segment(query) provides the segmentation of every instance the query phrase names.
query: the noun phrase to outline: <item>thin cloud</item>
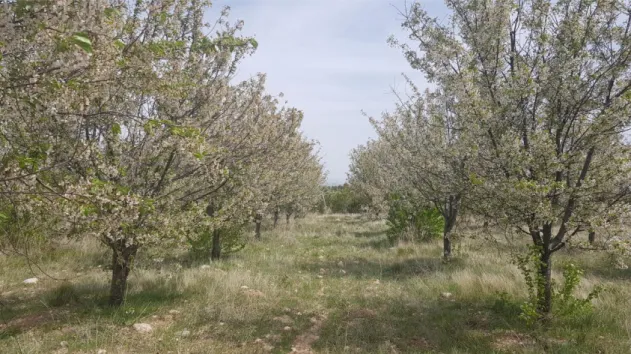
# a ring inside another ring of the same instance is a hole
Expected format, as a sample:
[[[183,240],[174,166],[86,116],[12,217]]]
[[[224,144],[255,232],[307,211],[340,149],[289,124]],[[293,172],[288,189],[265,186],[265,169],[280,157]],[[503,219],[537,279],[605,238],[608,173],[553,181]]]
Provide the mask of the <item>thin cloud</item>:
[[[362,111],[374,117],[394,107],[395,98],[390,89],[403,90],[405,85],[401,73],[412,76],[420,87],[426,86],[421,76],[410,69],[402,54],[387,44],[386,39],[391,35],[401,38],[406,37],[400,28],[401,19],[396,9],[405,7],[402,0],[394,4],[378,0],[219,0],[214,2],[215,11],[228,4],[231,8],[231,20],[239,19],[245,21],[244,34],[254,35],[259,43],[259,48],[254,56],[245,60],[239,68],[238,77],[244,79],[261,72],[267,73],[268,90],[273,94],[283,92],[290,104],[304,111],[303,130],[307,136],[320,142],[322,156],[329,174],[329,183],[344,183],[348,169],[350,150],[376,135]]]

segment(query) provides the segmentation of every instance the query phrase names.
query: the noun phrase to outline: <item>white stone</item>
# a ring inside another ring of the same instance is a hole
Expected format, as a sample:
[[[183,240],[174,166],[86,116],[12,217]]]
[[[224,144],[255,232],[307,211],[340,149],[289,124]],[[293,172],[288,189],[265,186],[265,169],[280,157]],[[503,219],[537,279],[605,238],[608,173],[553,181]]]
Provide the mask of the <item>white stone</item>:
[[[23,283],[26,284],[35,284],[37,283],[39,279],[35,277],[33,278],[29,278],[24,280]]]
[[[134,325],[133,323],[133,327],[137,332],[142,333],[148,333],[152,331],[153,329],[154,328],[150,325],[146,323],[135,323]]]
[[[445,299],[448,299],[452,297],[454,295],[451,293],[447,292],[443,292],[442,294],[441,292],[441,297]]]
[[[108,352],[104,349],[99,349],[97,352],[97,354],[105,354]]]
[[[190,335],[190,331],[188,329],[184,329],[184,330],[177,332],[177,335],[180,337],[188,337]]]

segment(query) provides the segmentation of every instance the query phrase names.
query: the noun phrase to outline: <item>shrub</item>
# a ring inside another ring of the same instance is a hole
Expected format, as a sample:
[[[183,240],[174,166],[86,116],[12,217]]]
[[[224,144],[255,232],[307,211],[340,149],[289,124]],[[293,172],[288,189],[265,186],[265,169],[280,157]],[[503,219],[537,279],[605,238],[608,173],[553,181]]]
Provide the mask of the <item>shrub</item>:
[[[45,249],[45,245],[51,238],[52,229],[51,226],[56,222],[40,209],[33,212],[26,210],[20,210],[11,206],[4,206],[0,211],[0,250],[9,251],[16,251],[19,253],[28,253],[39,250]],[[9,203],[9,202],[3,199],[3,203]]]
[[[582,318],[590,314],[593,311],[592,300],[597,298],[604,289],[599,286],[595,287],[584,299],[578,298],[573,294],[579,285],[584,272],[573,263],[566,263],[563,268],[563,283],[560,287],[553,283],[552,286],[553,317],[569,319],[576,318]],[[541,319],[541,315],[537,310],[537,306],[540,302],[539,296],[543,293],[542,288],[544,284],[542,277],[538,271],[538,249],[533,246],[526,255],[517,256],[516,263],[524,276],[528,290],[528,300],[522,304],[520,318],[528,324],[533,324]]]
[[[418,206],[411,202],[405,197],[396,194],[391,196],[389,204],[389,210],[387,218],[387,223],[389,227],[387,234],[389,240],[393,243],[400,240],[411,241],[425,241],[440,237],[442,233],[444,225],[444,219],[440,212],[435,208],[431,208]]]
[[[333,213],[362,213],[370,203],[369,197],[360,194],[353,190],[346,184],[341,186],[332,186],[324,187],[324,200],[316,208],[319,212],[323,213],[328,209]]]
[[[78,293],[74,287],[71,283],[65,282],[53,291],[49,296],[47,300],[48,305],[55,307],[59,307],[73,303],[80,303],[80,297]]]

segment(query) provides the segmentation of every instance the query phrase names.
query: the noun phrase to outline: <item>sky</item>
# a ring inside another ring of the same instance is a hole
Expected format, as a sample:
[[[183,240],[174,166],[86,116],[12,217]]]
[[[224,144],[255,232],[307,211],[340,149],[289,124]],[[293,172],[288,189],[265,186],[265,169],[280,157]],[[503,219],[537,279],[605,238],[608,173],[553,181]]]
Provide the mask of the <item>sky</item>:
[[[422,75],[409,67],[400,50],[389,45],[386,40],[392,35],[399,39],[405,39],[406,35],[400,27],[402,19],[398,9],[405,9],[405,0],[214,0],[212,12],[206,14],[207,18],[216,18],[221,8],[230,5],[230,20],[243,20],[245,24],[243,34],[255,37],[259,44],[257,52],[242,62],[237,73],[237,79],[246,79],[260,72],[267,74],[268,93],[277,94],[282,92],[289,105],[304,111],[302,130],[307,137],[320,143],[320,154],[328,172],[327,184],[341,184],[346,180],[351,150],[376,135],[365,115],[378,117],[385,111],[393,109],[396,98],[393,91],[405,93],[406,85],[402,74],[409,75],[420,88],[426,86]],[[441,0],[427,0],[423,2],[430,14],[440,15],[444,11]]]

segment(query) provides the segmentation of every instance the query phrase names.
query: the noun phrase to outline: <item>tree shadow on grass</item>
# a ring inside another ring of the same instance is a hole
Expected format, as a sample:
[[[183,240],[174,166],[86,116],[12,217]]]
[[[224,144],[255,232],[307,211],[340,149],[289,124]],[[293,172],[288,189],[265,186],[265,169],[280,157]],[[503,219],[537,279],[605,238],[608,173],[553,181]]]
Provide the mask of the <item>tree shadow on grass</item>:
[[[373,238],[383,236],[386,234],[385,230],[372,230],[374,231],[355,232],[352,234],[356,237],[361,238]]]
[[[612,281],[629,280],[631,279],[631,268],[618,268],[613,266],[611,261],[605,260],[603,259],[593,264],[589,264],[583,263],[579,261],[579,267],[583,270],[585,275],[591,275],[596,276],[600,278]]]
[[[327,216],[323,217],[324,221],[330,224],[346,225],[351,226],[364,225],[368,222],[377,221],[358,214],[341,214],[338,216]]]
[[[320,274],[324,273],[326,276],[339,277],[347,277],[349,276],[361,279],[402,279],[414,277],[439,271],[458,269],[464,265],[456,260],[449,263],[445,263],[439,258],[422,257],[424,258],[418,258],[399,260],[386,260],[380,262],[363,258],[349,258],[332,261],[317,261],[298,264],[298,268],[304,271]]]
[[[116,308],[109,306],[108,301],[109,284],[98,282],[88,282],[72,284],[68,283],[62,283],[57,287],[27,299],[13,299],[9,301],[3,298],[2,317],[0,324],[0,340],[34,329],[48,331],[78,320],[95,319],[109,321],[115,324],[124,325],[130,325],[139,319],[153,313],[161,307],[184,296],[177,291],[174,284],[157,279],[153,281],[144,280],[140,290],[135,290],[139,284],[131,278],[124,306]]]
[[[364,242],[362,242],[360,246],[379,250],[388,249],[393,247],[393,243],[391,241],[384,237],[380,238],[374,239]]]
[[[208,265],[213,263],[210,256],[210,250],[205,251],[199,250],[193,250],[187,248],[171,255],[167,255],[160,257],[152,257],[144,255],[142,257],[135,260],[136,264],[136,268],[148,270],[167,271],[176,271],[181,268],[191,269],[199,267],[203,265]],[[236,257],[240,252],[229,253],[224,250],[219,261],[226,261]],[[109,263],[105,269],[111,269],[111,265]]]
[[[327,353],[357,352],[364,353],[447,353],[452,352],[483,353],[552,352],[559,353],[598,352],[597,345],[583,341],[558,339],[554,333],[531,328],[519,319],[521,300],[504,296],[471,294],[466,298],[415,298],[392,296],[353,295],[339,299],[340,293],[325,302],[333,306],[317,308],[317,313],[299,312],[300,301],[295,299],[297,308],[282,310],[277,306],[236,319],[223,319],[220,305],[213,310],[199,313],[197,325],[206,326],[205,339],[217,340],[237,346],[245,352],[263,352],[263,345],[269,343],[275,347],[271,352],[286,353],[301,339],[314,338],[307,343],[313,351]]]
[[[206,332],[209,339],[232,343],[247,352],[253,352],[257,341],[274,344],[273,352],[288,352],[302,338],[314,337],[308,344],[315,352],[337,353],[348,352],[375,353],[392,352],[403,353],[448,352],[459,349],[464,352],[479,353],[499,352],[495,346],[495,335],[511,332],[523,325],[518,322],[519,304],[510,302],[498,306],[491,299],[480,303],[437,299],[421,299],[412,301],[396,297],[379,297],[353,296],[343,300],[332,301],[336,307],[320,308],[317,313],[302,313],[296,308],[286,311],[275,308],[239,319],[228,320],[223,326],[213,325],[222,321],[221,309],[206,313],[200,313],[198,320],[199,326],[215,326]],[[286,318],[292,322],[283,322]]]
[[[592,274],[605,279],[612,280],[631,280],[631,268],[623,269],[616,268],[609,266],[611,267],[602,267],[587,269],[585,270],[585,274]]]
[[[393,247],[393,243],[388,239],[384,230],[377,230],[379,231],[374,231],[354,232],[353,235],[357,238],[365,240],[366,241],[362,241],[361,246],[366,247],[377,249],[384,249]]]
[[[609,252],[603,249],[591,250],[587,250],[576,247],[560,250],[554,262],[554,271],[561,273],[565,264],[569,263],[573,263],[583,270],[586,276],[593,276],[607,280],[614,281],[622,281],[631,279],[631,268],[625,268],[631,260],[631,258],[627,257],[623,258],[621,263],[616,266],[615,260]]]
[[[519,303],[511,301],[498,302],[492,298],[467,301],[467,300],[420,299],[416,302],[405,302],[397,298],[371,298],[361,297],[347,302],[346,306],[335,309],[330,313],[315,345],[315,349],[325,352],[341,352],[350,350],[360,352],[396,352],[400,353],[457,352],[480,353],[503,352],[542,352],[556,349],[547,342],[543,348],[533,334],[518,318]]]

